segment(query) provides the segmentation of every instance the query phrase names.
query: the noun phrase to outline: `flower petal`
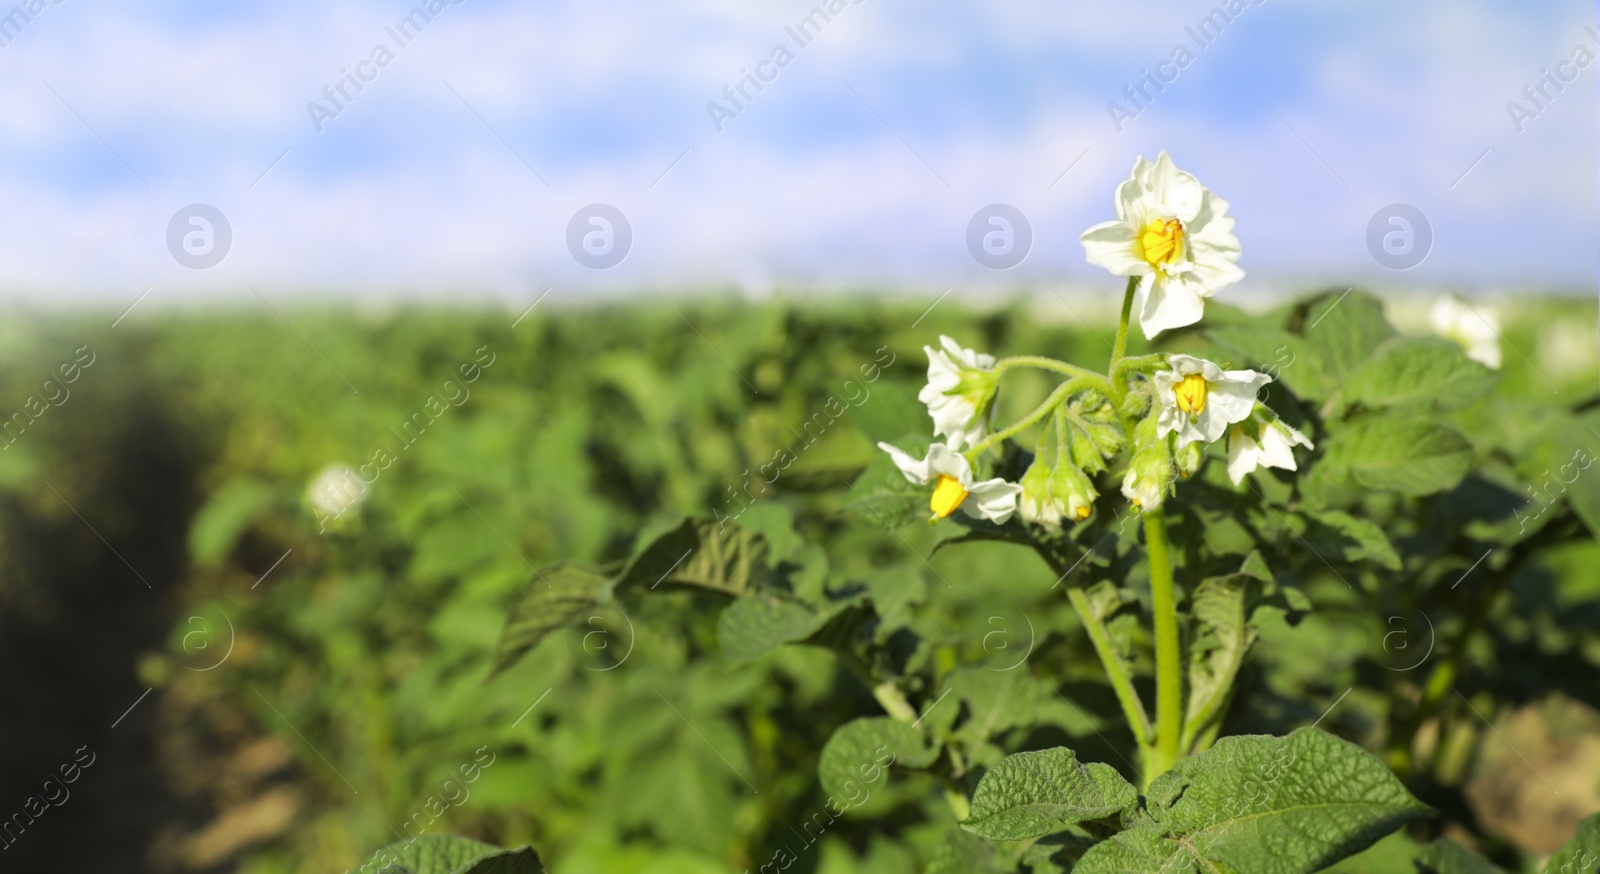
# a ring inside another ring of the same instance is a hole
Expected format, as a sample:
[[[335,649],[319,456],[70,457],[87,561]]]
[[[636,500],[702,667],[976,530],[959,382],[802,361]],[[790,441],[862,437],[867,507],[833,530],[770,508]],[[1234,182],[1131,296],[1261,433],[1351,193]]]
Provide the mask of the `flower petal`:
[[[1148,187],[1163,210],[1187,225],[1194,220],[1200,211],[1205,190],[1195,177],[1176,168],[1167,152],[1161,151],[1149,175]]]
[[[889,454],[893,461],[908,481],[918,485],[926,485],[932,478],[929,472],[928,464],[926,459],[917,459],[895,446],[886,442],[878,442],[878,447]]]
[[[990,520],[998,524],[1004,524],[1017,509],[1017,499],[1022,491],[1022,486],[998,478],[968,485],[968,498],[962,505],[962,510],[972,517]]]
[[[930,446],[926,462],[930,482],[936,475],[947,475],[955,478],[970,492],[972,488],[973,472],[970,464],[964,456],[946,444],[936,442]]]
[[[1163,331],[1193,324],[1201,320],[1204,313],[1204,299],[1181,282],[1175,282],[1158,274],[1142,282],[1139,292],[1140,323],[1147,339],[1152,339]]]
[[[1087,262],[1105,268],[1114,275],[1123,276],[1140,275],[1151,272],[1150,265],[1138,256],[1135,244],[1135,234],[1133,226],[1123,221],[1112,221],[1095,225],[1080,235],[1080,241],[1085,248]]]
[[[1259,466],[1259,445],[1240,430],[1234,430],[1230,436],[1228,451],[1227,471],[1235,487],[1243,482],[1244,477]]]

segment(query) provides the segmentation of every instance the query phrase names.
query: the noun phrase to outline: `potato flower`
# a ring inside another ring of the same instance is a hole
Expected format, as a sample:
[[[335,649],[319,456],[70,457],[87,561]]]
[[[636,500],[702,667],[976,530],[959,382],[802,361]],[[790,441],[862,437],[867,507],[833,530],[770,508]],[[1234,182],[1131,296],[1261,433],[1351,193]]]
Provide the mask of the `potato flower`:
[[[1249,370],[1224,371],[1215,363],[1189,355],[1175,354],[1167,357],[1172,370],[1157,372],[1153,377],[1159,410],[1157,435],[1161,438],[1176,431],[1178,450],[1197,440],[1213,442],[1222,437],[1228,426],[1242,421],[1251,415],[1259,389],[1272,379],[1269,375]]]
[[[368,493],[367,487],[359,478],[354,470],[347,465],[336,463],[324,467],[308,486],[307,499],[322,516],[336,517],[364,502]]]
[[[997,360],[992,356],[961,347],[953,338],[941,335],[940,339],[943,349],[923,348],[929,359],[928,382],[919,392],[918,399],[927,406],[934,421],[934,435],[946,437],[951,448],[961,450],[975,443],[985,435],[998,381],[992,370]]]
[[[1241,246],[1233,233],[1234,219],[1226,215],[1228,203],[1201,185],[1195,177],[1176,168],[1164,150],[1153,164],[1141,156],[1135,162],[1131,177],[1118,186],[1116,202],[1117,219],[1090,227],[1080,237],[1089,262],[1107,268],[1113,275],[1142,277],[1136,299],[1139,322],[1148,339],[1163,331],[1196,323],[1203,317],[1204,301],[1221,288],[1240,280],[1244,274],[1237,264]]]
[[[998,478],[975,483],[972,467],[965,457],[945,444],[936,442],[931,445],[926,458],[916,459],[892,444],[878,443],[879,447],[889,454],[908,481],[920,485],[935,484],[930,504],[934,519],[946,518],[959,508],[970,517],[1005,523],[1016,510],[1018,496],[1023,486]]]
[[[1270,467],[1292,471],[1298,470],[1292,449],[1297,445],[1314,450],[1314,444],[1299,431],[1283,422],[1259,406],[1253,415],[1243,422],[1231,426],[1229,430],[1228,472],[1234,484],[1239,485],[1247,474],[1259,467]]]
[[[1435,333],[1456,343],[1465,349],[1468,357],[1492,369],[1499,370],[1502,364],[1498,318],[1493,312],[1473,308],[1457,301],[1454,297],[1445,296],[1436,300],[1430,313],[1431,326]]]

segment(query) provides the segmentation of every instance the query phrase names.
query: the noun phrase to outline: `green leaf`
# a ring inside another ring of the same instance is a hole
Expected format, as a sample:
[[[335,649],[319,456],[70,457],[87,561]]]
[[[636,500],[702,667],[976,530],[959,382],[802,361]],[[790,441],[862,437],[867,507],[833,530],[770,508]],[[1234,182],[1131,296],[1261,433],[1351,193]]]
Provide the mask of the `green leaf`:
[[[1597,870],[1596,863],[1600,861],[1600,812],[1589,816],[1580,823],[1573,839],[1553,855],[1543,870],[1556,874],[1575,874]]]
[[[1218,871],[1215,867],[1206,867],[1195,862],[1196,856],[1179,843],[1152,829],[1136,828],[1121,832],[1089,849],[1073,869],[1073,874],[1149,874],[1155,872]],[[1255,874],[1255,869],[1246,869]]]
[[[1343,550],[1343,560],[1353,564],[1369,559],[1390,570],[1401,570],[1402,564],[1401,559],[1381,527],[1371,520],[1359,518],[1338,510],[1308,511],[1304,514],[1319,523],[1333,529],[1355,543],[1355,548]]]
[[[1226,711],[1225,706],[1248,649],[1256,641],[1257,633],[1249,622],[1250,613],[1262,590],[1262,582],[1245,573],[1204,579],[1196,588],[1190,605],[1196,628],[1189,650],[1188,678],[1190,691],[1186,725],[1186,737],[1196,737],[1220,723]]]
[[[555,631],[565,627],[585,611],[596,605],[600,594],[608,584],[608,579],[601,574],[578,565],[562,563],[539,571],[527,585],[508,615],[497,647],[491,679],[510,666]]]
[[[876,635],[879,642],[887,639],[890,633],[910,623],[915,615],[914,606],[926,600],[928,596],[927,583],[920,572],[911,567],[901,566],[871,573],[864,580],[880,620]]]
[[[1468,405],[1490,390],[1500,378],[1495,372],[1466,356],[1462,349],[1454,343],[1438,338],[1395,337],[1383,345],[1355,371],[1343,388],[1346,403],[1359,402],[1371,408],[1394,407],[1417,409],[1431,405],[1443,409],[1451,409]]]
[[[1372,357],[1378,348],[1397,333],[1384,316],[1381,302],[1365,292],[1328,292],[1308,301],[1298,315],[1299,331],[1306,339],[1308,348],[1316,355],[1323,372],[1336,388],[1342,385]]]
[[[1282,382],[1298,395],[1315,400],[1325,400],[1335,387],[1324,372],[1321,363],[1305,338],[1282,329],[1258,325],[1242,324],[1210,329],[1207,333],[1218,344],[1235,355],[1234,366],[1249,367],[1273,376],[1276,382]]]
[[[940,749],[937,745],[930,747],[921,733],[909,724],[887,717],[865,717],[850,721],[835,731],[824,746],[819,759],[818,770],[821,786],[831,797],[848,801],[846,807],[860,804],[864,792],[871,792],[890,767],[898,766],[915,769],[928,767],[937,759]]]
[[[935,852],[926,869],[926,874],[1010,874],[1015,867],[1002,863],[995,845],[970,834],[957,830],[947,832],[943,841]]]
[[[926,521],[931,515],[929,508],[930,488],[910,483],[887,454],[878,449],[874,458],[849,489],[850,497],[848,508],[873,524],[895,528]],[[908,438],[897,443],[901,449],[914,456],[924,456],[928,446],[926,438],[913,440]]]
[[[787,559],[797,550],[804,546],[804,540],[794,528],[793,514],[787,506],[776,501],[769,500],[753,505],[738,515],[737,524],[746,530],[760,536],[769,548],[765,558],[774,565]]]
[[[1507,874],[1504,870],[1478,854],[1451,840],[1439,839],[1425,846],[1413,861],[1419,874]],[[1559,870],[1547,865],[1546,870],[1554,871]]]
[[[1360,851],[1406,823],[1431,815],[1434,811],[1412,797],[1382,762],[1356,745],[1307,727],[1285,737],[1245,736],[1224,738],[1209,750],[1185,760],[1151,784],[1145,806],[1149,819],[1087,852],[1074,874],[1154,871],[1177,856],[1199,870],[1259,874],[1309,874]]]
[[[990,840],[1023,840],[1039,837],[1078,823],[1112,817],[1138,806],[1138,792],[1113,768],[1102,763],[1079,763],[1073,750],[1059,747],[1007,756],[983,775],[973,796],[969,817],[962,824],[963,828]]]
[[[899,383],[885,381],[872,387],[867,399],[849,413],[857,427],[873,442],[884,441],[893,442],[908,435],[922,434],[931,430],[931,419],[927,408],[919,401],[915,390]]]
[[[958,707],[964,704],[967,718],[955,731],[955,736],[970,747],[977,747],[1009,729],[1031,725],[1037,721],[1043,705],[1055,698],[1041,682],[1019,666],[1027,657],[1024,646],[1032,646],[1034,642],[1021,640],[1021,630],[1008,628],[1002,630],[991,624],[988,634],[997,635],[994,641],[985,640],[985,645],[1001,651],[1000,635],[1004,637],[1004,654],[998,660],[1002,667],[968,666],[953,671],[946,684],[946,689],[951,692],[950,700],[939,706],[951,708],[935,721],[942,725],[952,723]]]
[[[1421,496],[1451,489],[1461,482],[1472,464],[1474,453],[1471,443],[1459,432],[1447,426],[1422,419],[1381,414],[1362,418],[1330,435],[1326,442],[1327,453],[1319,465],[1347,478],[1356,486],[1397,492],[1409,496]]]
[[[1044,837],[1027,848],[1023,853],[1020,862],[1031,869],[1031,874],[1068,874],[1086,850],[1099,842],[1095,838],[1063,832]]]
[[[644,546],[617,579],[614,591],[641,588],[651,590],[674,586],[699,587],[737,596],[748,590],[759,567],[764,567],[767,545],[759,536],[740,527],[711,520],[690,518]]]
[[[265,484],[254,480],[240,479],[231,481],[218,490],[196,513],[189,532],[189,547],[191,555],[196,564],[203,567],[215,567],[223,561],[239,539],[272,502],[274,491]]]
[[[1570,456],[1562,456],[1560,465],[1552,466],[1550,475],[1568,486],[1566,495],[1572,508],[1594,536],[1600,539],[1600,469],[1591,470],[1596,458],[1600,456],[1600,412],[1591,412],[1577,420],[1569,430],[1565,445],[1577,447]]]
[[[736,599],[718,616],[717,629],[718,643],[725,657],[736,663],[746,662],[787,643],[803,640],[819,630],[830,618],[829,614],[816,612],[803,603],[774,592],[757,590]]]
[[[530,847],[508,850],[461,837],[430,835],[391,844],[373,855],[359,870],[373,871],[377,874],[542,874],[546,871],[537,853]]]

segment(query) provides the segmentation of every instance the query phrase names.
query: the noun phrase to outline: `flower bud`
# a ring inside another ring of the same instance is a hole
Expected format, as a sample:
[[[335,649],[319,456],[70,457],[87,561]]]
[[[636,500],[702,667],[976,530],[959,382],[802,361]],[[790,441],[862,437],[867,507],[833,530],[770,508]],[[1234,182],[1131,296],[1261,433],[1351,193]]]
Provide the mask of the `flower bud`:
[[[1201,443],[1197,441],[1189,443],[1175,452],[1175,460],[1177,471],[1180,477],[1186,479],[1198,471],[1204,459],[1204,452]]]
[[[1172,459],[1163,440],[1145,445],[1135,453],[1122,485],[1122,493],[1136,507],[1142,511],[1148,511],[1160,506],[1169,490],[1172,477]]]
[[[1022,488],[1019,506],[1020,515],[1026,522],[1050,528],[1060,528],[1062,513],[1061,504],[1052,496],[1051,487],[1053,471],[1042,453],[1037,456],[1019,481]]]
[[[1061,512],[1072,522],[1084,520],[1092,513],[1094,501],[1098,494],[1089,478],[1082,469],[1069,463],[1063,463],[1056,468],[1050,482],[1051,494],[1061,508]]]

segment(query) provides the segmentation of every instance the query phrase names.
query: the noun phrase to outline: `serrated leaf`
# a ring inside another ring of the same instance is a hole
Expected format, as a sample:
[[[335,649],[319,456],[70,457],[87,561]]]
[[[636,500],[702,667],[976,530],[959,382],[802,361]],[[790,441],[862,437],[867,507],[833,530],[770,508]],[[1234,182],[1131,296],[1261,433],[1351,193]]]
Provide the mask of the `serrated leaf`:
[[[1600,870],[1600,812],[1585,818],[1579,825],[1574,838],[1553,855],[1543,870],[1556,874],[1576,874]]]
[[[1478,854],[1451,840],[1439,839],[1425,846],[1413,861],[1419,874],[1507,874],[1504,870]],[[1547,870],[1553,871],[1558,870],[1547,866]]]
[[[1023,840],[1039,837],[1078,823],[1109,818],[1136,807],[1139,793],[1112,767],[1101,763],[1079,763],[1073,750],[1061,747],[1007,756],[983,775],[973,796],[970,814],[961,827],[990,840]]]
[[[724,656],[736,663],[748,661],[787,643],[803,640],[819,630],[830,619],[830,614],[817,612],[805,604],[777,593],[757,590],[736,599],[718,616],[717,629],[718,642]]]
[[[608,577],[578,565],[562,563],[539,571],[527,585],[507,616],[496,651],[495,660],[490,676],[494,677],[514,663],[552,633],[566,626],[584,612],[597,604],[599,595],[609,583]]]
[[[508,850],[465,838],[437,835],[428,835],[390,845],[374,854],[359,870],[374,871],[378,874],[544,874],[545,869],[537,853],[530,847]]]
[[[1453,488],[1461,482],[1472,464],[1474,453],[1471,443],[1455,429],[1429,420],[1387,415],[1378,415],[1362,418],[1330,435],[1326,442],[1327,453],[1318,466],[1342,475],[1356,486],[1397,492],[1409,496],[1427,495]]]
[[[1381,761],[1356,745],[1306,727],[1285,737],[1245,736],[1224,738],[1212,749],[1181,761],[1173,770],[1156,779],[1148,791],[1146,811],[1150,819],[1087,852],[1074,874],[1156,871],[1174,858],[1199,870],[1261,874],[1310,874],[1360,851],[1406,823],[1431,815],[1434,811],[1415,799]]]
[[[865,717],[850,721],[835,731],[824,746],[818,764],[819,779],[824,791],[834,798],[851,799],[860,798],[863,790],[871,792],[891,767],[925,768],[937,759],[941,747],[930,746],[917,728],[889,717]]]
[[[1371,520],[1359,518],[1338,510],[1306,511],[1308,517],[1340,533],[1355,543],[1355,548],[1345,550],[1343,557],[1346,562],[1355,563],[1370,559],[1390,570],[1401,570],[1402,564],[1401,559],[1381,527]]]
[[[690,518],[655,539],[642,548],[617,579],[614,589],[619,593],[629,589],[659,590],[664,587],[687,586],[708,589],[735,596],[749,590],[758,569],[765,566],[766,544],[759,536],[736,525],[712,520]]]
[[[1494,371],[1468,358],[1460,347],[1449,341],[1437,338],[1397,337],[1385,343],[1355,371],[1344,386],[1343,398],[1346,403],[1358,402],[1372,408],[1395,407],[1415,409],[1431,405],[1443,409],[1452,409],[1468,405],[1493,388],[1499,378]]]

